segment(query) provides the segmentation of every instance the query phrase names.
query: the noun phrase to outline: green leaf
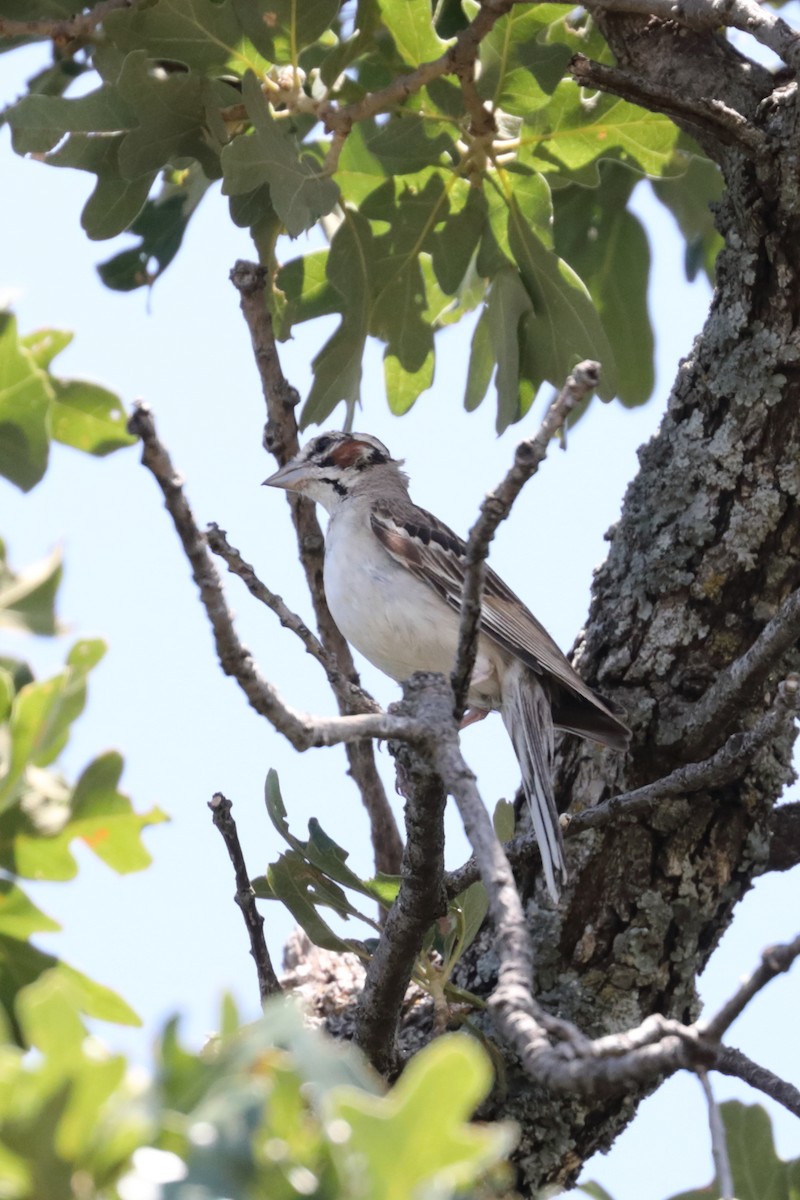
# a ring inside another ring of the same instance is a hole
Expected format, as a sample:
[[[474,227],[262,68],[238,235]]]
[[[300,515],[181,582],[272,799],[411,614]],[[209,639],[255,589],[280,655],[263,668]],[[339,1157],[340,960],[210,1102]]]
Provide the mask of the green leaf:
[[[686,159],[676,155],[677,128],[668,118],[613,97],[594,94],[587,99],[571,80],[565,81],[556,89],[547,106],[526,115],[522,136],[523,145],[534,164],[542,171],[565,168],[584,184],[597,184],[596,160],[612,157],[655,177],[685,170]]]
[[[98,266],[98,272],[105,285],[115,290],[129,291],[145,285],[150,286],[163,272],[175,256],[181,244],[190,219],[211,184],[195,164],[186,171],[174,173],[166,179],[158,196],[147,200],[144,207],[130,226],[130,232],[139,238],[138,246],[125,250]]]
[[[720,1105],[726,1136],[728,1153],[737,1200],[795,1200],[795,1189],[799,1159],[786,1162],[779,1157],[775,1149],[770,1118],[765,1109],[759,1105],[748,1106],[737,1101],[729,1101]],[[721,1194],[719,1184],[716,1178],[709,1186],[676,1195],[670,1200],[719,1200]]]
[[[245,33],[261,53],[270,61],[284,65],[298,65],[299,54],[306,47],[313,44],[332,25],[340,6],[338,0],[233,0],[233,8]]]
[[[555,240],[558,252],[578,273],[587,286],[611,344],[617,369],[618,397],[622,403],[631,406],[643,403],[650,397],[654,384],[654,341],[647,303],[650,257],[647,235],[640,221],[625,208],[637,179],[627,169],[609,163],[601,173],[601,184],[596,190],[574,186],[556,192]]]
[[[48,459],[48,415],[52,391],[47,375],[19,343],[15,318],[7,313],[0,313],[0,473],[24,491],[29,491],[44,475]]]
[[[86,676],[105,653],[105,644],[100,640],[76,642],[68,657],[66,670],[46,682],[27,684],[15,697],[9,724],[11,751],[0,786],[0,813],[18,798],[17,787],[27,766],[45,766],[52,762],[66,743],[71,723],[79,716],[84,706],[86,693]]]
[[[438,58],[447,49],[448,43],[439,38],[433,26],[430,0],[402,0],[401,4],[393,0],[378,0],[383,22],[391,34],[398,52],[406,63],[413,66]]]
[[[340,326],[313,360],[314,382],[301,413],[301,427],[324,422],[343,399],[352,413],[359,400],[363,353],[370,322],[372,288],[375,269],[375,242],[368,222],[363,216],[347,209],[344,220],[333,238],[326,265],[327,278],[341,298],[342,320]]]
[[[510,841],[514,835],[516,827],[514,804],[507,800],[502,799],[497,802],[493,815],[493,826],[498,839],[503,843]]]
[[[71,344],[75,335],[69,331],[45,328],[20,337],[18,342],[30,355],[35,364],[46,371],[55,357]]]
[[[51,150],[69,132],[96,133],[112,133],[135,128],[137,118],[113,85],[103,84],[100,88],[86,95],[73,99],[40,95],[28,95],[6,111],[5,115],[11,127],[13,147],[18,154],[43,154]]]
[[[586,287],[570,267],[543,244],[528,225],[512,196],[508,221],[509,243],[533,305],[533,314],[525,321],[525,376],[537,387],[545,379],[559,388],[576,362],[589,358],[600,361],[603,371],[599,394],[609,400],[616,392],[616,370],[612,351],[593,303]]]
[[[57,931],[62,927],[45,914],[9,879],[0,879],[0,933],[10,938],[25,940],[33,933]]]
[[[714,224],[714,216],[710,206],[720,200],[723,189],[722,177],[717,165],[698,153],[690,158],[685,173],[677,177],[652,182],[654,194],[672,213],[686,241],[684,266],[687,279],[692,282],[700,268],[704,270],[713,285],[714,280],[714,265],[723,241]]]
[[[310,870],[308,864],[293,850],[281,855],[267,870],[267,880],[275,897],[280,900],[308,935],[312,943],[322,948],[338,952],[348,952],[354,950],[354,944],[338,936],[318,912],[317,904],[326,903],[331,907],[332,889],[325,895],[318,890],[320,879],[319,873]],[[345,915],[344,909],[340,907],[340,915]]]
[[[420,324],[413,325],[398,338],[393,339],[393,349],[387,348],[384,355],[384,375],[389,408],[396,415],[401,416],[411,408],[421,393],[431,387],[433,382],[435,361],[433,331],[429,327]]]
[[[520,405],[520,371],[521,323],[524,316],[534,314],[530,297],[517,271],[510,266],[497,273],[489,293],[486,311],[488,328],[491,335],[492,351],[497,363],[496,383],[497,395],[497,429],[500,434],[521,416]]]
[[[84,134],[72,134],[62,146],[47,157],[47,163],[54,166],[81,169],[97,175],[97,183],[81,214],[81,225],[91,240],[104,240],[124,232],[131,224],[144,205],[157,173],[155,169],[134,180],[122,177],[119,161],[120,150],[126,134],[97,137]]]
[[[548,44],[546,39],[552,17],[552,5],[516,5],[510,12],[498,20],[489,34],[481,43],[480,52],[481,71],[478,83],[479,94],[507,113],[524,116],[548,103],[548,98],[563,78],[572,51],[565,43]]]
[[[210,72],[227,66],[242,72],[248,68],[257,69],[263,64],[252,46],[248,46],[232,3],[227,0],[157,0],[149,5],[138,5],[109,13],[103,20],[103,29],[114,44],[122,51],[143,50],[149,58],[179,62],[200,72]]]
[[[138,439],[127,431],[127,419],[116,394],[98,385],[76,380],[68,381],[54,381],[55,397],[51,411],[52,435],[55,440],[96,456],[104,456],[122,447],[133,445]]]
[[[140,1026],[140,1020],[127,1003],[112,990],[92,980],[52,955],[44,953],[29,943],[0,933],[0,1009],[4,1010],[16,1032],[17,1037],[22,1036],[16,1021],[15,1009],[18,993],[49,972],[53,972],[68,988],[78,1010],[88,1016],[120,1024]]]
[[[45,636],[52,636],[59,632],[55,616],[55,598],[62,574],[62,562],[60,550],[55,550],[47,558],[17,574],[11,571],[7,564],[4,543],[0,539],[0,627],[10,628]]]
[[[294,325],[336,312],[341,304],[340,295],[332,285],[327,275],[328,249],[301,256],[281,266],[276,279],[276,287],[282,294],[285,302],[277,333],[281,341],[286,339]]]
[[[433,267],[438,281],[444,292],[454,294],[463,280],[474,257],[487,220],[487,205],[482,191],[472,187],[465,181],[459,179],[450,191],[450,202],[461,200],[461,207],[450,213],[444,223],[433,235],[431,248]]]
[[[419,114],[401,110],[398,114],[381,124],[373,123],[363,129],[364,144],[369,153],[373,155],[386,175],[401,175],[420,171],[427,166],[437,164],[448,151],[454,152],[453,137]]]
[[[339,191],[337,185],[321,171],[314,159],[308,154],[301,155],[295,139],[274,120],[255,76],[248,72],[243,83],[243,99],[254,127],[251,134],[238,136],[223,150],[222,163],[224,175],[223,191],[227,195],[250,192],[263,183],[269,184],[272,205],[293,238],[310,227],[322,216],[330,212],[338,201]]]
[[[488,307],[484,307],[473,332],[464,400],[464,406],[467,412],[474,411],[484,399],[493,375],[496,363],[491,326],[488,311]]]
[[[106,752],[86,766],[73,790],[62,783],[60,793],[41,778],[42,772],[28,775],[23,807],[10,810],[0,818],[0,864],[24,878],[64,881],[74,877],[78,869],[70,848],[74,840],[80,840],[112,869],[121,874],[143,869],[151,863],[151,857],[141,839],[142,829],[168,819],[157,807],[143,814],[135,812],[128,797],[117,789],[123,766],[121,756],[115,752]]]
[[[350,1139],[333,1148],[345,1180],[359,1162],[363,1193],[389,1200],[404,1200],[413,1195],[448,1195],[465,1190],[511,1149],[517,1137],[511,1124],[475,1125],[467,1119],[491,1087],[491,1070],[487,1055],[474,1040],[462,1034],[449,1034],[435,1040],[410,1061],[388,1096],[375,1098],[349,1086],[337,1089],[327,1098],[330,1117],[345,1121],[350,1130]],[[430,1129],[436,1128],[436,1138],[430,1138]]]
[[[168,165],[181,165],[184,159],[196,159],[209,180],[221,176],[220,151],[229,138],[220,110],[222,106],[239,101],[238,91],[220,81],[211,81],[193,73],[166,73],[153,69],[144,50],[134,50],[126,57],[117,85],[119,92],[136,116],[138,126],[123,136],[118,155],[119,172],[124,180],[135,181]]]

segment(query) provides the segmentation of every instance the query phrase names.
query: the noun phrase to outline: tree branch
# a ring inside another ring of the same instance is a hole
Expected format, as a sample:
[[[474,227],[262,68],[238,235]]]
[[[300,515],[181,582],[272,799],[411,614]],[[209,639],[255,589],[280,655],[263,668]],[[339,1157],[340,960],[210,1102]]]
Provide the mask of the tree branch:
[[[390,751],[395,757],[406,800],[405,814],[406,836],[400,891],[387,916],[381,938],[367,968],[364,989],[359,999],[356,1016],[356,1041],[382,1075],[391,1077],[398,1071],[396,1030],[406,990],[425,936],[434,920],[447,913],[447,901],[442,884],[444,871],[444,812],[446,797],[441,780],[432,768],[427,755],[401,742],[390,742]],[[404,687],[404,696],[412,702],[393,705],[391,710],[413,716],[415,695],[419,692],[420,679],[415,675]]]
[[[790,1083],[782,1079],[766,1068],[756,1063],[738,1049],[731,1047],[720,1047],[712,1068],[721,1073],[738,1078],[769,1096],[796,1116],[800,1118],[800,1090]]]
[[[720,1200],[734,1200],[734,1188],[725,1129],[706,1070],[699,1068],[697,1074],[707,1102],[713,1161],[715,1165],[715,1172],[720,1194]]]
[[[271,962],[263,931],[264,919],[256,908],[255,896],[246,867],[235,823],[232,816],[232,803],[220,793],[215,793],[209,804],[214,824],[222,836],[228,851],[234,870],[236,885],[235,900],[241,910],[250,941],[250,953],[256,965],[261,1000],[262,1004],[269,996],[279,994],[282,990]]]
[[[749,649],[718,676],[715,682],[698,703],[688,712],[668,744],[681,740],[690,754],[695,748],[703,746],[710,737],[729,727],[741,708],[743,700],[764,684],[770,674],[800,638],[800,588],[789,594],[774,617],[767,623]]]
[[[95,31],[109,13],[116,10],[133,6],[136,0],[101,0],[89,12],[77,14],[68,18],[46,18],[27,20],[18,20],[0,17],[0,38],[44,37],[56,40],[69,40],[86,37]]]
[[[552,401],[536,435],[517,446],[513,465],[496,489],[487,496],[481,506],[480,515],[470,531],[466,544],[465,575],[461,604],[459,638],[455,665],[451,676],[457,720],[463,715],[476,655],[485,572],[485,564],[490,544],[499,525],[509,514],[513,504],[526,482],[535,474],[546,455],[550,440],[564,426],[569,412],[592,392],[599,382],[600,364],[587,360],[577,365],[559,393]]]
[[[752,730],[733,734],[716,753],[701,763],[690,763],[651,783],[609,799],[596,807],[585,810],[571,817],[568,830],[571,835],[606,824],[615,819],[646,814],[665,800],[679,798],[698,791],[722,786],[738,778],[752,761],[754,754],[783,731],[787,724],[794,720],[800,708],[800,678],[791,676],[780,685],[773,705]]]
[[[768,151],[768,141],[764,134],[737,111],[714,98],[682,96],[669,87],[622,69],[593,61],[578,52],[570,61],[569,68],[576,82],[620,97],[641,107],[677,118],[710,132],[719,140],[729,144],[739,144],[754,155]]]
[[[263,266],[240,260],[235,265],[229,277],[240,294],[241,309],[249,330],[267,411],[263,445],[282,467],[299,449],[295,408],[300,396],[286,379],[281,368],[266,293],[269,275]],[[364,696],[349,647],[333,621],[324,595],[323,578],[324,542],[313,502],[289,492],[288,500],[296,533],[299,557],[304,571],[322,644],[331,662],[335,664],[341,683],[338,687],[329,676],[340,711],[345,714],[361,710],[352,693]],[[358,788],[369,818],[376,868],[388,874],[399,874],[402,852],[402,840],[375,763],[372,744],[347,746],[349,772]]]
[[[698,1022],[698,1028],[706,1039],[719,1040],[756,994],[779,974],[788,971],[800,953],[800,934],[792,942],[771,947],[763,951],[761,963],[749,978],[745,980],[737,991],[710,1020]]]
[[[591,12],[600,9],[607,12],[636,14],[644,16],[655,16],[665,21],[676,22],[699,32],[712,32],[721,25],[738,29],[753,36],[757,41],[771,50],[795,71],[800,70],[800,37],[782,18],[751,0],[660,0],[589,0],[585,7]]]
[[[251,565],[242,558],[240,552],[229,543],[226,533],[213,523],[207,527],[206,539],[211,550],[225,561],[230,572],[242,579],[252,595],[275,613],[283,627],[289,629],[301,640],[307,651],[323,668],[333,689],[350,693],[350,710],[354,712],[380,712],[380,707],[370,695],[343,675],[313,632],[308,628],[299,616],[291,611],[280,596],[274,593],[259,579]]]

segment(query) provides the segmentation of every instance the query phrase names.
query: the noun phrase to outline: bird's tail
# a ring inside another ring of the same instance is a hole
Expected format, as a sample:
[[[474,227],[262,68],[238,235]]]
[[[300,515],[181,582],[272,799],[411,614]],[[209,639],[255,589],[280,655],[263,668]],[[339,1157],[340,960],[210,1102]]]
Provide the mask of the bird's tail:
[[[559,901],[560,886],[567,876],[559,818],[552,789],[553,743],[553,723],[550,701],[536,675],[519,660],[514,660],[505,673],[502,694],[502,716],[521,768],[523,786],[540,852],[548,890],[555,903]]]

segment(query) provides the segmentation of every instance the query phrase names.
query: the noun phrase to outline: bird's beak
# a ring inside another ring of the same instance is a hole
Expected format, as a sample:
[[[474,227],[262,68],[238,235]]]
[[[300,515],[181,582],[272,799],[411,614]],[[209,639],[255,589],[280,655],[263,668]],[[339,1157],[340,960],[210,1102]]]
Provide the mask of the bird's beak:
[[[291,460],[263,482],[263,486],[270,486],[292,491],[302,490],[303,486],[314,476],[314,468],[307,463]]]

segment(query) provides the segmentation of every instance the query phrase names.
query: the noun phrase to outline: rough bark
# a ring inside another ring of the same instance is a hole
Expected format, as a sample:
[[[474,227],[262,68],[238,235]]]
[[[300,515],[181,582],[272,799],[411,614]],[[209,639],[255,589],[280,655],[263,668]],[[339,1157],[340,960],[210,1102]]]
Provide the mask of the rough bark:
[[[718,719],[697,726],[692,712],[722,671],[743,654],[800,581],[800,419],[798,229],[796,85],[783,90],[760,68],[752,68],[716,35],[694,33],[654,20],[607,14],[599,19],[620,65],[648,79],[669,80],[683,96],[715,96],[734,107],[766,135],[770,153],[762,156],[703,137],[704,149],[719,161],[728,187],[716,219],[726,243],[718,264],[717,290],[704,330],[680,367],[659,433],[640,452],[640,471],[629,487],[620,521],[609,536],[609,556],[595,580],[589,618],[575,658],[583,675],[623,704],[636,734],[631,753],[622,758],[564,738],[558,760],[558,788],[563,805],[579,810],[712,753],[732,731],[753,726],[778,680],[800,665],[797,646]],[[530,925],[537,952],[537,999],[593,1036],[635,1025],[653,1012],[688,1021],[698,1014],[695,981],[730,921],[736,904],[767,864],[773,806],[791,776],[791,738],[786,736],[757,754],[740,782],[663,806],[651,817],[625,821],[583,834],[570,851],[570,891],[556,914],[546,907],[528,879]],[[524,1133],[518,1156],[521,1194],[529,1195],[545,1183],[573,1181],[585,1157],[611,1143],[633,1114],[640,1095],[592,1104],[544,1095],[509,1065],[508,1091],[495,1109],[518,1120]],[[465,974],[466,985],[483,992],[493,983],[491,933],[475,949]]]

